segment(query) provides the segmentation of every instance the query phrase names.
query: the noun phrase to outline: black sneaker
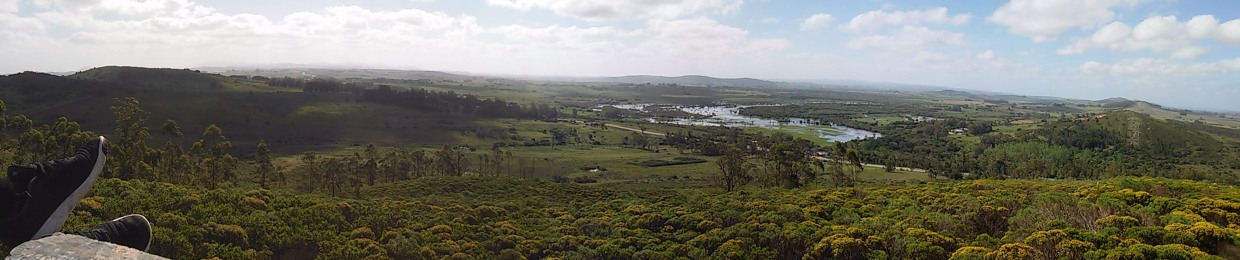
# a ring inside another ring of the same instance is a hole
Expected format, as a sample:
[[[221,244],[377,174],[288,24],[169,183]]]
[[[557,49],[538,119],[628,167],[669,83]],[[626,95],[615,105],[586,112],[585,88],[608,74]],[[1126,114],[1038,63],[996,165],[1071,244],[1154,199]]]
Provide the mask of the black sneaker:
[[[103,169],[107,147],[105,138],[101,136],[92,139],[84,145],[71,157],[23,166],[12,166],[8,168],[9,178],[19,196],[20,211],[6,219],[0,220],[0,236],[6,244],[13,246],[35,239],[47,236],[59,231],[70,213],[87,194]]]
[[[132,248],[144,251],[148,249],[150,244],[152,235],[150,222],[144,216],[136,214],[131,214],[99,225],[95,227],[85,231],[74,232],[69,234],[78,235],[100,241],[107,242]]]

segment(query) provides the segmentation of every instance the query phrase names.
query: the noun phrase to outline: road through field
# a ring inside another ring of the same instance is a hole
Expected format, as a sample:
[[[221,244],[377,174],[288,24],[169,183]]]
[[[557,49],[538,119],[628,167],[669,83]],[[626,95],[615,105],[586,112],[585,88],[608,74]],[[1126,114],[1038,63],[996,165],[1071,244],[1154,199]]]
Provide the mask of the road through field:
[[[895,170],[914,172],[921,172],[923,173],[927,171],[924,169],[913,168],[907,167],[894,167]],[[885,168],[885,166],[884,165],[874,164],[862,163],[863,166],[868,167],[881,168]],[[819,156],[815,156],[812,158],[819,160],[832,160],[830,159],[825,157]]]
[[[613,127],[626,130],[652,135],[661,136],[666,136],[666,134],[657,132],[647,131],[641,131],[643,130],[637,128],[633,128],[625,126],[607,123],[606,126],[611,127]]]

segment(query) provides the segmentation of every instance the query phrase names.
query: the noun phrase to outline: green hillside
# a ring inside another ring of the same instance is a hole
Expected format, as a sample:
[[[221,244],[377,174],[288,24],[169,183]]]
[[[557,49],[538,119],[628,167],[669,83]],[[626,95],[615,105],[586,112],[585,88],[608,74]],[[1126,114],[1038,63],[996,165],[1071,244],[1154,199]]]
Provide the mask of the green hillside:
[[[135,97],[149,114],[148,126],[157,139],[163,139],[158,130],[165,120],[175,120],[189,136],[194,136],[211,124],[218,125],[232,141],[250,145],[261,139],[267,139],[278,153],[298,153],[307,149],[330,149],[362,143],[440,143],[451,142],[456,131],[473,130],[471,116],[421,112],[388,105],[362,102],[356,95],[341,93],[306,93],[299,89],[272,87],[261,81],[174,69],[156,69],[125,67],[102,67],[63,77],[37,73],[23,73],[0,77],[0,98],[7,103],[10,115],[23,114],[38,122],[51,122],[60,117],[74,118],[85,129],[109,134],[114,126],[109,108],[118,98]]]
[[[1201,163],[1216,162],[1235,155],[1235,149],[1240,139],[1236,139],[1234,135],[1213,135],[1199,130],[1214,131],[1221,133],[1240,133],[1230,129],[1219,129],[1211,126],[1185,127],[1188,123],[1158,119],[1148,115],[1126,110],[1121,110],[1105,114],[1100,118],[1094,118],[1078,123],[1087,128],[1100,129],[1106,131],[1119,138],[1124,146],[1137,150],[1154,159],[1165,160],[1174,160],[1190,163]]]
[[[1133,101],[1126,106],[1121,107],[1126,110],[1148,115],[1154,118],[1166,120],[1174,120],[1190,122],[1198,122],[1209,125],[1235,129],[1240,129],[1240,119],[1234,117],[1230,117],[1225,114],[1186,110],[1179,110],[1166,108],[1158,105],[1140,101]]]
[[[106,66],[84,71],[67,76],[68,78],[99,81],[111,82],[129,86],[155,90],[162,89],[189,90],[195,90],[218,89],[224,87],[221,78],[216,75],[206,74],[187,69],[149,68],[112,66]]]

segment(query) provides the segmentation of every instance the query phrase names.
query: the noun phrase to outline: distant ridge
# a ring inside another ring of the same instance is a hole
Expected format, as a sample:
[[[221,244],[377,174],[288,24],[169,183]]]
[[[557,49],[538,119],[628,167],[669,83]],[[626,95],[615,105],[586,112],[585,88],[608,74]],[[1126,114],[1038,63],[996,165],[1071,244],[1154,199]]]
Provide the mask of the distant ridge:
[[[435,71],[382,69],[344,69],[322,68],[258,68],[236,67],[204,67],[203,70],[224,75],[239,75],[273,77],[293,77],[297,78],[314,77],[329,77],[342,79],[353,78],[381,78],[401,80],[437,80],[456,81],[479,80],[487,77],[457,74],[447,72]]]
[[[1162,110],[1166,110],[1160,105],[1152,103],[1145,101],[1128,99],[1120,97],[1114,97],[1096,101],[1094,102],[1106,108],[1112,108],[1125,109],[1143,107],[1141,106]]]
[[[1102,104],[1118,102],[1122,102],[1131,101],[1131,100],[1121,97],[1113,97],[1109,98],[1095,101],[1095,103]]]
[[[105,66],[82,71],[65,77],[74,79],[112,82],[147,88],[170,88],[197,89],[218,88],[222,86],[219,75],[203,73],[199,70],[163,68],[150,68],[119,66]]]
[[[970,98],[977,99],[982,99],[985,97],[967,91],[953,90],[947,89],[949,90],[943,90],[928,92],[926,93],[931,93],[939,95],[950,96],[954,96]]]
[[[785,83],[749,78],[719,78],[697,75],[689,75],[673,77],[646,75],[631,75],[627,76],[600,78],[601,82],[615,83],[650,84],[672,84],[702,86],[721,86],[744,87],[775,87],[783,85]]]

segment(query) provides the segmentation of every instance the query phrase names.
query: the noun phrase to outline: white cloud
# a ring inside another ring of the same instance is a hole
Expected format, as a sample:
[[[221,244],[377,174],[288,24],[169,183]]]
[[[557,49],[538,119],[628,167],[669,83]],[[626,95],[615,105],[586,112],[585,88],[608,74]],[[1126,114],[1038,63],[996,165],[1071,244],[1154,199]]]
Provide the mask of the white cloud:
[[[1056,39],[1060,34],[1071,29],[1087,29],[1114,20],[1116,15],[1112,9],[1118,6],[1127,5],[1135,5],[1142,0],[1012,0],[995,11],[987,20],[1007,27],[1011,33],[1032,38],[1036,42],[1042,42]]]
[[[724,25],[710,19],[702,18],[695,19],[652,22],[647,30],[651,38],[629,51],[631,54],[643,56],[650,55],[701,59],[705,61],[717,60],[721,58],[734,55],[739,57],[750,56],[775,50],[787,48],[788,42],[781,39],[751,39],[748,35],[748,31]]]
[[[993,51],[994,50],[987,50],[987,51],[976,54],[975,57],[976,58],[980,60],[988,61],[992,61],[996,59],[995,55]]]
[[[848,24],[842,26],[845,30],[857,32],[861,32],[878,30],[888,26],[895,26],[933,24],[963,25],[970,20],[970,15],[964,14],[948,15],[948,8],[942,7],[924,10],[904,11],[899,11],[889,12],[880,10],[870,11],[856,16],[851,19]]]
[[[986,51],[974,54],[974,58],[982,65],[986,67],[993,68],[1003,68],[1007,67],[1010,63],[1006,60],[1002,58],[995,54],[994,50],[986,50]]]
[[[20,2],[17,0],[0,0],[0,14],[9,13],[16,13],[20,11]]]
[[[526,73],[568,75],[599,75],[621,72],[646,74],[679,73],[708,74],[712,71],[751,63],[771,52],[787,48],[790,44],[784,39],[752,37],[749,31],[729,26],[707,18],[652,19],[635,29],[621,29],[609,26],[518,25],[480,26],[476,17],[416,9],[380,10],[354,6],[337,6],[291,13],[280,18],[251,14],[231,14],[187,1],[71,0],[39,0],[32,5],[45,10],[29,16],[0,13],[0,60],[25,60],[21,63],[0,63],[0,71],[43,70],[60,71],[95,66],[123,64],[168,67],[190,67],[207,63],[224,64],[303,63],[318,64],[363,63],[379,67],[424,68],[502,73]]]
[[[714,13],[727,15],[732,14],[738,13],[744,4],[744,0],[735,0],[727,3],[721,7],[715,10]]]
[[[800,31],[810,31],[823,29],[828,27],[835,19],[832,15],[823,13],[819,13],[810,16],[804,20],[800,25]]]
[[[946,45],[961,45],[965,43],[964,33],[933,29],[926,27],[931,24],[944,25],[963,25],[969,21],[970,16],[966,14],[949,15],[947,8],[941,7],[924,10],[904,11],[890,11],[879,10],[871,11],[855,16],[846,24],[840,26],[841,30],[864,34],[846,42],[846,48],[872,48],[885,49],[902,53],[901,55],[915,54],[914,59],[922,62],[946,60],[948,56],[941,53],[928,51],[929,48]]]
[[[1200,15],[1192,18],[1184,24],[1188,35],[1194,38],[1204,39],[1208,38],[1217,40],[1226,43],[1236,45],[1240,45],[1240,19],[1234,19],[1221,24],[1213,15]]]
[[[604,20],[623,20],[660,18],[665,19],[682,17],[703,12],[710,12],[728,14],[737,12],[743,4],[743,0],[674,0],[660,1],[638,0],[487,0],[487,5],[505,7],[523,11],[528,11],[534,9],[543,9],[548,10],[558,15],[593,21]]]
[[[780,18],[774,17],[767,17],[760,20],[760,22],[767,24],[771,24],[780,22],[781,20]]]
[[[1090,37],[1075,40],[1071,45],[1061,48],[1057,52],[1062,55],[1072,55],[1081,54],[1092,48],[1107,48],[1118,51],[1130,51],[1147,50],[1168,54],[1171,58],[1184,59],[1192,59],[1199,58],[1211,50],[1198,44],[1200,41],[1212,39],[1232,44],[1240,44],[1240,41],[1232,42],[1228,38],[1227,23],[1219,25],[1217,20],[1211,15],[1203,15],[1194,17],[1183,23],[1178,22],[1176,16],[1166,16],[1150,17],[1133,27],[1120,22],[1114,22],[1101,28]],[[1240,19],[1227,22],[1239,25]],[[1240,26],[1235,26],[1235,30],[1240,30]]]
[[[1112,64],[1106,64],[1094,61],[1085,62],[1079,68],[1081,72],[1093,75],[1106,74],[1118,76],[1129,76],[1134,75],[1143,77],[1162,76],[1183,76],[1240,72],[1240,57],[1236,58],[1212,62],[1190,63],[1181,63],[1163,59],[1152,59],[1146,58],[1120,61]]]
[[[942,62],[948,60],[948,56],[944,54],[936,52],[925,51],[921,51],[914,55],[914,61],[920,63],[933,63]]]
[[[1234,19],[1220,25],[1216,31],[1215,37],[1219,40],[1227,43],[1236,45],[1240,45],[1240,19]]]
[[[928,47],[942,45],[963,45],[965,41],[963,33],[934,30],[925,27],[917,26],[906,26],[890,35],[871,35],[859,37],[848,42],[846,47],[853,48],[882,48],[899,51],[911,51],[920,50]]]
[[[623,51],[629,47],[626,43],[641,35],[641,31],[623,31],[610,27],[592,27],[582,28],[574,26],[568,27],[555,26],[541,27],[533,27],[518,25],[507,25],[488,30],[488,32],[503,35],[508,43],[515,45],[533,46],[545,50],[550,50],[574,52],[603,53],[611,53]]]

